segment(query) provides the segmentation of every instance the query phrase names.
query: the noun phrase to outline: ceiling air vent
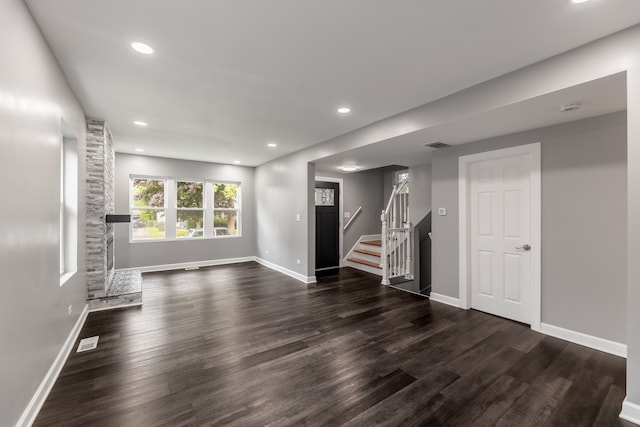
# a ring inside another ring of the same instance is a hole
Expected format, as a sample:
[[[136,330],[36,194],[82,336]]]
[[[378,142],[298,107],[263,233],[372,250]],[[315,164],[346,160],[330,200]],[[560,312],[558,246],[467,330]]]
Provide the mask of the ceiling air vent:
[[[450,145],[440,142],[435,142],[433,143],[425,144],[426,147],[428,147],[436,149],[440,149],[450,147]]]

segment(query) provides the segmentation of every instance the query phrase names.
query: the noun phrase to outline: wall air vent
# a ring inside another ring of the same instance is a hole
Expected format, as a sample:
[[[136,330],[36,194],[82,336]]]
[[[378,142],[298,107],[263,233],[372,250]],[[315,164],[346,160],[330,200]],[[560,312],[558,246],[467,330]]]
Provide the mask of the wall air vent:
[[[440,149],[450,147],[450,146],[451,145],[440,142],[435,142],[433,143],[425,144],[426,147],[434,148],[435,149]]]

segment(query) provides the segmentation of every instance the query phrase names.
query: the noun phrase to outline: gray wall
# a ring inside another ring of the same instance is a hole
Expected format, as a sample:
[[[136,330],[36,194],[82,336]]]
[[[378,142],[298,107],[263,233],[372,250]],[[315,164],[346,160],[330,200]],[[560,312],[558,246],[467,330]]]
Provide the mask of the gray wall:
[[[233,238],[165,241],[161,242],[129,242],[129,226],[122,224],[115,224],[114,253],[116,269],[151,266],[242,257],[255,256],[256,232],[254,181],[254,168],[143,156],[117,153],[115,172],[115,213],[129,213],[129,180],[131,175],[143,175],[191,179],[241,181],[242,237]]]
[[[410,220],[413,225],[417,225],[431,211],[432,201],[432,184],[431,171],[432,167],[430,163],[426,164],[413,166],[409,167],[410,191]]]
[[[623,343],[626,342],[626,324],[624,311],[620,309],[626,302],[626,170],[626,114],[623,112],[530,131],[469,144],[435,152],[433,158],[433,208],[447,208],[447,216],[433,215],[433,292],[458,298],[458,156],[535,142],[542,142],[542,322]]]
[[[631,404],[640,405],[640,311],[637,306],[640,301],[640,251],[640,113],[640,67],[627,73],[628,127],[628,138],[627,142],[628,158],[627,178],[628,182],[628,235],[627,243],[628,247],[627,260],[627,329],[627,399]],[[637,407],[634,414],[637,420]],[[622,307],[618,307],[621,312]]]
[[[317,172],[316,175],[343,179],[343,197],[344,201],[343,212],[349,212],[353,215],[360,205],[363,210],[343,234],[343,245],[342,256],[344,257],[362,235],[375,234],[380,234],[381,230],[380,213],[383,208],[383,173],[381,169],[374,169],[365,171],[341,174],[339,173]],[[344,219],[343,226],[348,220]]]
[[[61,349],[86,303],[86,284],[84,254],[84,186],[79,186],[78,245],[77,274],[63,286],[59,287],[59,175],[60,113],[78,135],[78,159],[84,159],[85,126],[84,113],[67,84],[56,61],[22,1],[8,0],[2,2],[0,17],[0,54],[2,61],[0,68],[0,174],[4,184],[0,188],[4,208],[0,214],[0,276],[2,295],[0,306],[0,426],[14,426]],[[83,183],[85,175],[84,164],[80,161],[79,182]],[[38,105],[45,104],[53,108],[45,113]],[[28,102],[29,108],[22,109],[14,106]],[[13,106],[6,102],[10,96],[17,102]],[[70,304],[73,311],[71,315],[66,312]]]
[[[295,153],[260,166],[256,169],[255,178],[257,233],[257,256],[306,277],[315,276],[315,214],[309,221],[309,212],[315,212],[314,196],[315,166],[309,163],[304,153]],[[300,221],[296,220],[296,214],[300,214]]]

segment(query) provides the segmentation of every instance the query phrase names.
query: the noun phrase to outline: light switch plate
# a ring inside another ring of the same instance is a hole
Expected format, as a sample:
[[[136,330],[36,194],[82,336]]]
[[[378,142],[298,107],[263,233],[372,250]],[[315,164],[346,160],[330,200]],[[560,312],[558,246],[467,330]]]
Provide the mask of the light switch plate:
[[[446,216],[446,208],[439,208],[438,211],[438,215],[441,216]]]
[[[296,221],[300,222],[301,221],[301,217],[300,214],[296,214]]]

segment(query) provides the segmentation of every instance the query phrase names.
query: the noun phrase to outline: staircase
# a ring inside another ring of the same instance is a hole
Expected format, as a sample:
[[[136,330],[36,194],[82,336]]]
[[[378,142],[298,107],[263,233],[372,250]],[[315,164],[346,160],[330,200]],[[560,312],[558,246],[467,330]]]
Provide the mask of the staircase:
[[[420,269],[420,242],[419,229],[410,222],[409,211],[409,183],[408,179],[394,186],[391,196],[385,210],[381,213],[382,233],[378,235],[363,235],[344,258],[344,265],[381,276],[381,284],[390,286],[416,294],[421,294]]]
[[[366,235],[361,237],[351,250],[347,256],[345,264],[351,267],[380,276],[382,275],[381,256],[382,243],[380,235]]]

